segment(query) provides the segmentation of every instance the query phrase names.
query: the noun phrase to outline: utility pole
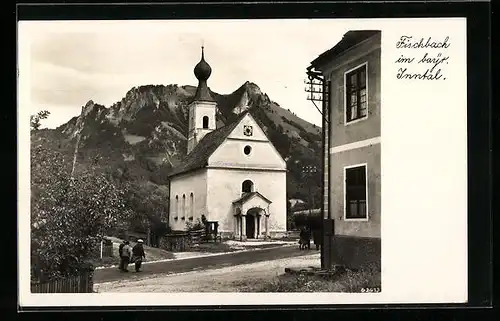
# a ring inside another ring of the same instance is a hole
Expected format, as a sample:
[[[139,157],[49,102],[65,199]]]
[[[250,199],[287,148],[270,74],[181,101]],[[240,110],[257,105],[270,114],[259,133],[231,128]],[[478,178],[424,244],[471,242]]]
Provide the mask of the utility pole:
[[[321,268],[327,270],[333,268],[334,254],[335,249],[334,244],[334,221],[331,215],[330,206],[330,196],[331,192],[329,186],[330,182],[328,172],[324,172],[330,169],[331,162],[328,150],[330,143],[330,121],[329,117],[330,107],[330,80],[326,78],[321,71],[316,71],[312,65],[306,70],[307,78],[304,82],[306,85],[305,90],[308,94],[307,99],[311,101],[318,111],[322,116],[323,141],[322,169],[322,196],[323,194],[321,227],[322,231],[321,252]],[[321,107],[316,103],[321,103]],[[325,200],[326,196],[328,200]]]

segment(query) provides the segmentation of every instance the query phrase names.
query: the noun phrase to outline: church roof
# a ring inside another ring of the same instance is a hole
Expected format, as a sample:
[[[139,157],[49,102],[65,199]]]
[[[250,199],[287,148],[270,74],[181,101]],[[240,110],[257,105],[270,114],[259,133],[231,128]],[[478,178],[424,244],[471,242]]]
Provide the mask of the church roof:
[[[243,195],[238,199],[234,201],[233,200],[233,204],[243,203],[248,200],[255,195],[256,195],[263,199],[269,203],[273,203],[271,201],[258,192],[246,192],[248,193],[243,193]]]
[[[346,33],[342,38],[335,46],[321,54],[316,59],[311,62],[311,67],[318,67],[323,65],[331,61],[336,58],[342,54],[347,50],[361,42],[377,34],[381,34],[381,30],[354,30]]]
[[[208,159],[212,154],[224,141],[227,137],[236,127],[240,122],[249,112],[248,110],[239,115],[234,121],[222,127],[207,133],[193,149],[182,161],[169,175],[170,177],[202,168],[208,165]]]

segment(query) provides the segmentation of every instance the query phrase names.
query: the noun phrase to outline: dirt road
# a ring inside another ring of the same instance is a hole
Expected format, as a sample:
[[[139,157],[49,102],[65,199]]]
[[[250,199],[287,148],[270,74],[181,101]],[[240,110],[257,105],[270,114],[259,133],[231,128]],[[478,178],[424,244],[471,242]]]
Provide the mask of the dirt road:
[[[151,293],[154,292],[231,292],[252,291],[258,284],[272,279],[278,275],[283,274],[285,267],[296,267],[319,266],[320,262],[320,254],[315,251],[300,251],[298,254],[289,250],[281,254],[281,256],[293,253],[298,255],[285,258],[276,258],[277,253],[271,251],[265,252],[258,256],[262,259],[268,258],[255,263],[249,263],[247,258],[244,259],[237,256],[233,260],[233,264],[235,261],[244,262],[231,266],[205,270],[198,270],[176,274],[152,276],[138,280],[128,279],[98,284],[95,285],[94,289],[99,292]]]
[[[295,246],[281,246],[274,248],[265,249],[241,252],[237,252],[214,256],[200,257],[182,260],[175,260],[162,262],[152,263],[144,265],[143,272],[137,273],[133,272],[125,273],[119,271],[116,267],[100,269],[95,271],[94,279],[94,283],[100,283],[121,280],[137,280],[161,274],[165,275],[192,271],[212,269],[265,261],[283,258],[299,256],[311,254],[316,251],[301,251]]]

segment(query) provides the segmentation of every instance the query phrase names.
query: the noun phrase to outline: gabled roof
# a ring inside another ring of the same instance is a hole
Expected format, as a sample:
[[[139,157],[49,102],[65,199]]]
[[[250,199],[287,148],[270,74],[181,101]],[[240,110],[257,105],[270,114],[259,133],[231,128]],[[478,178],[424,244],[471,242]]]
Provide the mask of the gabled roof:
[[[202,139],[182,161],[169,175],[170,177],[202,168],[208,165],[208,159],[223,142],[227,137],[236,127],[244,117],[249,113],[248,109],[242,113],[232,122],[224,126],[210,132],[205,135]]]
[[[233,204],[239,204],[243,203],[248,200],[254,196],[258,196],[266,201],[266,202],[271,203],[272,203],[271,201],[258,192],[246,192],[248,193],[243,193],[243,195],[239,198],[237,200],[233,201]]]
[[[381,30],[357,30],[345,33],[341,40],[333,47],[320,55],[314,60],[310,63],[312,67],[320,67],[325,64],[331,61],[339,56],[344,52],[352,47],[365,40],[377,34],[381,34]]]

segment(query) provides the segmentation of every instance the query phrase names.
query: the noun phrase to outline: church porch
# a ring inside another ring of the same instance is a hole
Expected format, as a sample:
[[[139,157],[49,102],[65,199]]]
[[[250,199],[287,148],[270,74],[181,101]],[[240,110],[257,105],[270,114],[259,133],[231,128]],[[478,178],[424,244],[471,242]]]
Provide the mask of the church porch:
[[[250,193],[245,193],[237,200],[233,202],[234,216],[234,238],[238,240],[245,241],[255,239],[269,239],[269,207],[270,201],[259,193],[257,192],[248,192]]]

